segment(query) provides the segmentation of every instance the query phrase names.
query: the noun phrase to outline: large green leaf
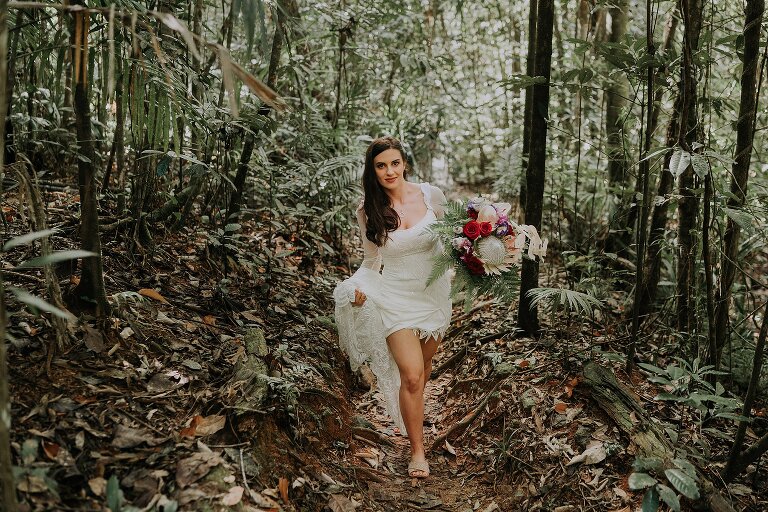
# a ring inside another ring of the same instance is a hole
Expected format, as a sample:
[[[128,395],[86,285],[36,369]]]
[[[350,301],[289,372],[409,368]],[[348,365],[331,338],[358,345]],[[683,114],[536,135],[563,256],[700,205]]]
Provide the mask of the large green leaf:
[[[629,476],[628,483],[630,490],[640,490],[653,485],[657,483],[657,480],[649,474],[641,472],[634,472]]]
[[[11,239],[3,245],[2,251],[5,252],[16,246],[28,244],[33,241],[50,235],[58,232],[58,229],[47,229],[45,230],[37,231],[25,234]]]
[[[661,484],[657,484],[657,489],[662,501],[668,505],[674,512],[680,512],[680,504],[679,499],[676,493],[672,489],[665,485]]]
[[[643,498],[642,505],[642,512],[656,512],[658,509],[660,504],[659,499],[659,494],[655,486],[648,488]]]
[[[31,294],[24,290],[10,286],[9,289],[16,297],[20,301],[36,309],[47,312],[67,320],[75,320],[75,317],[68,311],[60,309],[41,298]]]
[[[640,472],[651,470],[658,471],[662,468],[663,462],[662,458],[656,457],[636,457],[633,463],[633,467],[635,471]]]
[[[18,268],[39,267],[59,262],[73,259],[98,256],[98,254],[89,251],[79,250],[68,250],[64,251],[58,251],[47,255],[41,256],[22,262]]]
[[[698,487],[693,478],[680,469],[673,468],[665,471],[665,475],[674,488],[682,494],[690,499],[695,500],[700,498]]]

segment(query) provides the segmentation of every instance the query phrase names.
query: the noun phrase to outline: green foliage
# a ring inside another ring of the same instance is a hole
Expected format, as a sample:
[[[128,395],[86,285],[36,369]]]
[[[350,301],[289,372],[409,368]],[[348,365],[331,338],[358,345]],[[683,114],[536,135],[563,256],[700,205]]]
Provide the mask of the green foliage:
[[[645,489],[642,505],[643,512],[654,512],[658,510],[661,500],[675,512],[680,512],[680,502],[677,492],[693,501],[699,498],[698,478],[694,466],[685,459],[676,458],[671,461],[675,467],[666,467],[661,459],[650,457],[637,457],[633,464],[634,472],[630,474],[628,482],[630,490],[639,491]],[[664,479],[671,487],[663,483]]]
[[[713,417],[735,420],[742,419],[738,413],[742,406],[741,401],[735,398],[730,398],[725,396],[726,391],[719,382],[713,385],[707,380],[710,375],[724,375],[728,372],[716,371],[712,365],[702,365],[698,357],[691,364],[679,357],[674,357],[675,362],[669,364],[665,369],[646,363],[639,363],[639,366],[650,373],[648,380],[664,387],[668,391],[660,393],[654,398],[657,400],[675,402],[690,408],[698,413],[698,423],[703,422],[705,418]]]
[[[603,306],[601,301],[588,293],[584,293],[568,289],[560,288],[536,288],[529,290],[528,294],[531,298],[531,308],[536,307],[541,303],[548,311],[555,312],[561,310],[566,311],[570,314],[592,316],[595,310],[600,310]]]

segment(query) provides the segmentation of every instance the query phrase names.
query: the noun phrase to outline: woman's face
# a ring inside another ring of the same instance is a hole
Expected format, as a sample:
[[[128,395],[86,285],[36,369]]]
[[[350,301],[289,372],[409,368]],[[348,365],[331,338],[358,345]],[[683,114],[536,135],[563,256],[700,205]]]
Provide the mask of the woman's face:
[[[373,162],[378,182],[384,189],[394,189],[399,187],[405,181],[404,177],[405,165],[401,152],[397,149],[391,148],[380,153],[375,157]]]

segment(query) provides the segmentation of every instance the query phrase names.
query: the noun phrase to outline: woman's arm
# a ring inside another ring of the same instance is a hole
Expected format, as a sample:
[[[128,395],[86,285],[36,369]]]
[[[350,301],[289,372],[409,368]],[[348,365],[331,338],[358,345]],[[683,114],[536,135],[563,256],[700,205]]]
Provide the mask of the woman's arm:
[[[442,190],[435,186],[430,185],[431,189],[430,200],[431,205],[436,215],[437,219],[443,219],[445,211],[445,207],[447,200]]]
[[[381,269],[382,259],[377,245],[366,238],[366,217],[363,205],[363,200],[361,200],[356,212],[356,214],[360,231],[360,237],[363,243],[364,257],[361,267],[368,268],[378,273]]]

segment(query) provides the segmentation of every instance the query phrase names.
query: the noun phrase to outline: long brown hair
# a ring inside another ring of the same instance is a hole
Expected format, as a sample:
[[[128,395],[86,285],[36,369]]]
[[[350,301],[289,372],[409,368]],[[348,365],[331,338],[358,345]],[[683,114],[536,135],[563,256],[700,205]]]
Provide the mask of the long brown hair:
[[[365,165],[362,180],[364,195],[364,210],[367,217],[366,238],[380,247],[384,245],[388,237],[388,232],[396,230],[400,224],[400,217],[392,207],[390,199],[378,181],[374,165],[374,159],[381,153],[389,149],[395,149],[400,152],[404,168],[402,177],[406,178],[409,169],[405,151],[401,142],[397,139],[388,136],[374,139],[366,150]]]

